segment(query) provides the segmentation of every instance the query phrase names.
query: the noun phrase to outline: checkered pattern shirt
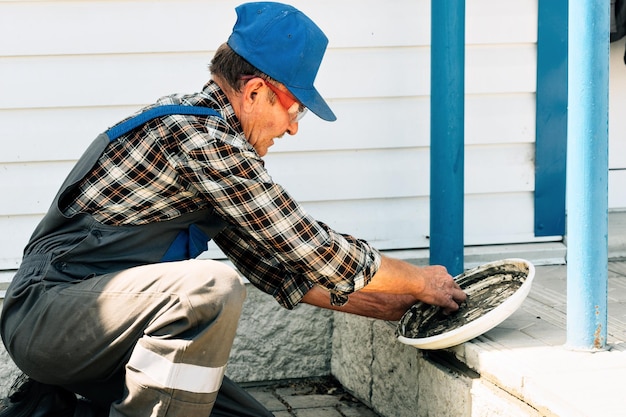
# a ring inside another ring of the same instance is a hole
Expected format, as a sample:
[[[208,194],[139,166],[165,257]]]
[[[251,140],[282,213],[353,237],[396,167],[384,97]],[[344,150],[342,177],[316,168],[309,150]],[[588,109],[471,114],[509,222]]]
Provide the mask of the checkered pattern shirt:
[[[211,207],[229,224],[214,239],[217,245],[249,280],[261,290],[274,296],[281,305],[290,309],[297,305],[309,289],[317,285],[329,290],[333,304],[345,303],[348,295],[367,284],[380,266],[380,254],[366,242],[337,232],[313,218],[278,184],[274,183],[264,166],[264,162],[246,140],[239,122],[226,97],[216,84],[210,81],[200,93],[162,97],[155,105],[178,104],[211,107],[221,114],[223,118],[174,115],[160,117],[121,137],[109,145],[91,172],[81,182],[77,191],[66,205],[65,213],[70,215],[82,212],[90,213],[100,222],[112,225],[137,225],[168,220],[186,213]]]

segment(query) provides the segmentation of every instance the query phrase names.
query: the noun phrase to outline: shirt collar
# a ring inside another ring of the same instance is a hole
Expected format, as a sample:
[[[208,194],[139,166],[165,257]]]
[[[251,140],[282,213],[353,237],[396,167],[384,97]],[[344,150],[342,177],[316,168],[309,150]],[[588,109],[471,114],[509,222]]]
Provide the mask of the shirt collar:
[[[233,108],[226,95],[216,82],[214,80],[210,80],[203,88],[203,93],[209,96],[219,107],[218,112],[219,110],[227,123],[236,131],[241,134],[243,134],[243,130],[239,120],[235,113]]]

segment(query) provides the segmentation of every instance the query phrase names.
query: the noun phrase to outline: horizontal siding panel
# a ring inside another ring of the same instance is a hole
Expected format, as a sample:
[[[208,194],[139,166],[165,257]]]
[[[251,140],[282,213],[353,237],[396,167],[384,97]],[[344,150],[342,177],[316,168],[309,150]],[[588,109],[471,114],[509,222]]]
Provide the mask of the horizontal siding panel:
[[[58,55],[200,51],[213,50],[228,38],[236,18],[234,9],[242,2],[237,0],[185,1],[173,0],[156,2],[136,1],[70,1],[2,3],[2,13],[0,17],[0,36],[14,41],[0,44],[0,55],[11,56],[40,55]],[[430,2],[426,0],[412,1],[396,1],[394,5],[376,0],[334,0],[316,1],[313,6],[310,1],[301,0],[289,2],[303,11],[321,27],[329,38],[329,48],[423,45],[428,45],[430,38]],[[111,29],[103,37],[103,22]],[[41,39],[40,33],[47,33],[46,39]],[[350,30],[346,30],[348,17]],[[28,30],[36,26],[37,31]]]
[[[316,7],[312,7],[310,0],[295,0],[288,2],[303,11],[322,29],[329,39],[329,49],[339,48],[400,46],[425,45],[430,44],[430,0],[394,0],[390,1],[370,0],[319,0],[315,2]]]
[[[0,38],[13,40],[0,44],[0,56],[98,54],[148,52],[203,51],[215,48],[228,37],[235,19],[234,9],[242,1],[231,0],[191,1],[172,0],[158,2],[136,1],[35,1],[1,2],[0,25]],[[430,0],[381,1],[377,0],[317,0],[314,5],[305,0],[293,0],[292,4],[305,12],[322,28],[329,38],[329,48],[371,47],[425,45],[430,43]],[[466,3],[466,40],[468,44],[536,43],[537,23],[536,1],[503,2],[499,0],[474,0]],[[106,27],[113,28],[103,36]]]
[[[330,123],[322,120],[311,114],[307,115],[299,124],[297,136],[286,135],[276,142],[268,157],[278,153],[331,150],[378,149],[416,147],[428,147],[430,142],[429,132],[430,122],[429,98],[425,96],[420,97],[355,99],[336,100],[329,103],[337,117],[337,121]]]
[[[501,193],[527,191],[534,191],[534,144],[504,144],[502,145],[472,146],[465,149],[465,194],[471,194],[492,193],[496,194]]]
[[[0,43],[0,56],[101,54],[118,53],[188,51],[205,51],[216,47],[227,39],[236,18],[234,7],[238,2],[221,0],[201,1],[176,0],[172,1],[25,1],[0,4],[0,38],[12,41]],[[210,16],[220,16],[219,20]]]
[[[26,215],[14,216],[6,216],[0,215],[0,244],[0,270],[5,270],[16,269],[19,265],[22,256],[23,250],[36,226],[40,221],[42,216],[30,216]]]
[[[94,138],[102,131],[138,110],[140,106],[127,106],[125,107],[48,108],[23,109],[15,110],[0,110],[0,158],[0,163],[7,162],[21,162],[62,161],[77,160]]]
[[[535,133],[535,108],[536,104],[534,92],[514,94],[468,94],[465,98],[465,145],[476,144],[499,144],[522,143],[534,143],[536,138]]]
[[[301,121],[297,135],[293,137],[287,135],[277,141],[271,153],[282,152],[411,147],[428,147],[430,143],[430,98],[425,96],[392,99],[384,98],[337,100],[330,104],[338,118],[337,122],[329,123],[321,120],[313,115],[308,116]],[[521,93],[519,94],[487,94],[467,95],[465,103],[465,145],[494,144],[535,143],[535,93]]]
[[[430,49],[426,47],[404,47],[400,48],[370,48],[334,50],[328,51],[316,80],[316,84],[323,95],[332,98],[341,98],[402,97],[420,95],[428,95],[430,88],[429,73]],[[388,72],[391,67],[393,73]]]
[[[329,225],[339,232],[345,232],[368,241],[380,249],[427,248],[429,244],[429,202],[427,197],[412,197],[383,200],[361,200],[350,203],[344,201],[319,203],[304,203],[305,207],[310,214]],[[479,245],[550,241],[555,238],[535,238],[533,234],[533,194],[528,191],[518,193],[504,193],[500,195],[479,194],[467,196],[465,203],[464,239],[466,245]]]
[[[423,46],[430,45],[430,0],[397,0],[382,2],[378,0],[321,0],[315,2],[316,7],[311,7],[310,1],[304,0],[295,0],[289,3],[302,10],[323,29],[329,40],[329,49],[342,48],[369,47]]]
[[[612,43],[611,46],[609,89],[610,87],[609,102],[609,164],[611,168],[626,168],[626,66],[624,62],[624,38],[621,41]],[[626,190],[626,182],[624,182],[621,189]],[[621,192],[626,195],[626,191]],[[622,199],[626,199],[625,195]],[[626,207],[625,203],[622,207]]]
[[[207,53],[178,53],[172,54],[101,55],[5,58],[0,60],[0,91],[0,109],[95,106],[118,106],[150,103],[164,94],[196,92],[209,78],[207,66],[211,56]],[[430,90],[429,48],[408,47],[402,48],[353,49],[330,51],[320,71],[316,85],[326,98],[361,98],[427,96]],[[535,48],[531,45],[513,45],[499,48],[473,47],[467,51],[466,90],[467,94],[533,92],[535,87]],[[384,76],[390,68],[394,68],[394,76]]]
[[[304,203],[305,210],[318,220],[327,224],[339,232],[350,234],[358,238],[365,239],[379,249],[422,247],[428,247],[429,210],[428,199],[421,197],[411,197],[413,198],[373,199],[355,201],[315,202]]]
[[[267,156],[267,166],[275,181],[283,185],[300,201],[325,201],[329,200],[423,196],[427,196],[429,191],[430,165],[429,150],[425,148],[377,150],[366,151],[360,150],[341,152],[327,152],[317,156],[293,153]],[[491,192],[530,191],[534,190],[533,163],[534,151],[532,145],[525,144],[478,147],[469,147],[465,152],[465,192],[469,194]]]
[[[46,212],[63,181],[73,166],[75,162],[51,162],[49,163],[29,164],[17,163],[0,165],[0,181],[3,197],[0,201],[0,216],[41,214]]]
[[[622,169],[618,170],[609,170],[608,183],[609,195],[608,204],[610,209],[615,209],[626,208],[626,169]]]
[[[210,78],[207,67],[210,57],[208,53],[182,53],[175,54],[100,55],[82,56],[28,57],[7,58],[0,60],[0,72],[3,76],[0,80],[0,108],[29,108],[134,105],[141,103],[150,103],[166,93],[197,91]]]
[[[473,44],[533,43],[537,42],[538,21],[537,0],[504,1],[500,0],[467,0],[466,5],[466,44]]]
[[[0,97],[0,108],[24,108],[129,105],[152,102],[163,94],[196,92],[210,77],[207,67],[211,57],[208,53],[178,53],[172,54],[99,55],[28,57],[7,58],[0,60],[0,89],[4,92]],[[351,49],[329,52],[318,75],[316,85],[323,95],[330,98],[383,97],[426,95],[429,91],[428,70],[428,48],[392,48],[388,49]],[[376,83],[371,82],[371,74],[383,74],[390,67],[402,69],[393,77],[378,78]]]
[[[306,0],[290,2],[300,8],[319,24],[328,36],[330,47],[351,47],[356,45],[379,46],[430,45],[431,1],[425,0],[386,1],[372,0],[364,1],[328,0],[315,2],[322,7],[308,10]],[[466,31],[465,36],[467,45],[483,44],[537,43],[537,0],[522,0],[514,2],[504,2],[500,0],[471,0],[466,2]],[[351,16],[348,21],[345,16]],[[351,30],[345,30],[348,25]]]
[[[466,94],[491,93],[523,93],[536,91],[536,44],[515,44],[512,45],[470,46],[466,48],[465,88]]]
[[[428,194],[428,175],[429,169],[428,148],[409,148],[407,149],[373,150],[357,150],[341,152],[327,152],[314,155],[298,153],[274,155],[268,155],[266,164],[275,181],[282,185],[299,201],[319,201],[424,196]]]
[[[465,200],[464,227],[465,246],[492,244],[508,244],[529,242],[539,242],[557,240],[561,240],[559,236],[538,238],[534,237],[533,229],[534,223],[534,195],[530,192],[525,193],[509,193],[468,195]]]
[[[2,299],[5,297],[6,291],[7,288],[14,275],[14,271],[6,271],[4,272],[0,271],[0,299]]]
[[[407,47],[405,48],[375,48],[332,50],[328,52],[318,77],[320,90],[329,98],[398,97],[421,95],[429,96],[430,91],[430,47]],[[526,93],[536,91],[536,47],[533,43],[491,46],[470,46],[466,47],[465,90],[467,94]],[[381,74],[373,77],[372,74]]]

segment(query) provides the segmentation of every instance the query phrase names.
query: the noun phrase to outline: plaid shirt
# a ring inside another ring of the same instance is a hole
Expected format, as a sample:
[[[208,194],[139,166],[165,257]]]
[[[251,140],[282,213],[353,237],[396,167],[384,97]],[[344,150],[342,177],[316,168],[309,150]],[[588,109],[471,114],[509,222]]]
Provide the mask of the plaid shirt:
[[[341,304],[347,300],[347,295],[365,286],[380,267],[380,254],[366,242],[337,232],[312,218],[280,185],[273,182],[258,154],[245,138],[240,124],[226,97],[212,80],[197,94],[168,96],[160,99],[156,105],[178,104],[210,107],[218,111],[224,118],[175,115],[158,118],[121,137],[109,145],[90,174],[83,179],[64,212],[69,215],[81,212],[91,213],[99,222],[112,225],[137,225],[167,220],[192,211],[211,207],[230,225],[213,239],[217,245],[249,280],[261,290],[274,296],[281,305],[290,309],[297,305],[310,288],[317,284],[330,291],[333,304]]]

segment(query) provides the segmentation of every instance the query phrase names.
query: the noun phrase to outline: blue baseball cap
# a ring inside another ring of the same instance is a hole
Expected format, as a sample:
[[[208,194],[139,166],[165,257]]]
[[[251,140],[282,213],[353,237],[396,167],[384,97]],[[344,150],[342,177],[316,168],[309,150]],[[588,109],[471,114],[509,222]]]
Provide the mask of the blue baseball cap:
[[[317,25],[300,11],[289,5],[272,2],[254,2],[240,5],[236,9],[237,19],[227,43],[235,52],[261,71],[282,84],[305,106],[323,120],[334,121],[336,117],[328,105],[315,88],[313,84],[328,43],[328,39]]]

